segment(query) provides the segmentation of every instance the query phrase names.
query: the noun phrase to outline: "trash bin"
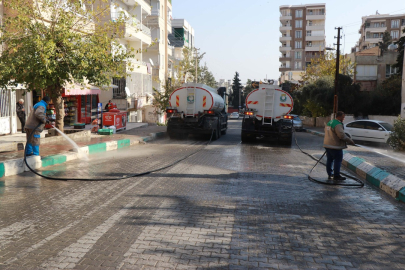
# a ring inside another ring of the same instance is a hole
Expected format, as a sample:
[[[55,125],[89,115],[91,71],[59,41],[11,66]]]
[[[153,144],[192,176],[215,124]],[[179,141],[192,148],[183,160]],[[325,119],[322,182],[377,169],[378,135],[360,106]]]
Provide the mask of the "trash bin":
[[[115,126],[117,131],[126,129],[127,115],[127,113],[126,112],[122,112],[116,109],[113,109],[108,112],[103,113],[103,119],[102,125],[105,126]]]

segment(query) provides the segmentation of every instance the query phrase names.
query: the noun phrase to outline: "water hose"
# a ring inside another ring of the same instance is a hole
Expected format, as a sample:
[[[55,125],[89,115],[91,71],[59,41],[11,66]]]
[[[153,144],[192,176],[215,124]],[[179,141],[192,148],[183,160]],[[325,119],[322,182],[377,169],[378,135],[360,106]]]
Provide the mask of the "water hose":
[[[341,186],[352,187],[356,187],[360,188],[364,187],[364,183],[360,180],[349,175],[342,173],[340,174],[355,181],[359,183],[358,184],[354,184],[344,183],[340,181],[337,181],[327,182],[315,179],[311,176],[311,174],[314,169],[318,164],[319,163],[325,166],[326,168],[326,164],[320,162],[325,155],[326,151],[323,154],[319,159],[317,159],[310,154],[302,150],[298,143],[295,133],[295,129],[293,129],[294,133],[294,135],[295,143],[301,152],[316,161],[317,161],[315,165],[313,166],[308,175],[308,179],[313,182],[326,185]]]
[[[96,178],[98,179],[92,178],[60,178],[48,176],[39,173],[30,167],[27,161],[26,151],[26,147],[24,150],[24,161],[26,165],[30,170],[32,172],[37,175],[46,179],[52,180],[65,181],[69,181],[73,180],[78,181],[102,181],[117,180],[121,180],[130,178],[134,177],[138,177],[150,174],[159,171],[166,169],[173,166],[190,157],[191,156],[196,154],[204,149],[204,148],[198,150],[166,166],[156,169],[139,173],[137,173],[121,176],[123,177],[109,178]],[[34,133],[39,127],[43,123],[39,123],[34,129],[29,136],[27,140],[27,144],[30,141]],[[211,142],[213,137],[214,131],[213,129],[211,135],[211,136],[209,141],[207,142],[205,146],[209,145]]]

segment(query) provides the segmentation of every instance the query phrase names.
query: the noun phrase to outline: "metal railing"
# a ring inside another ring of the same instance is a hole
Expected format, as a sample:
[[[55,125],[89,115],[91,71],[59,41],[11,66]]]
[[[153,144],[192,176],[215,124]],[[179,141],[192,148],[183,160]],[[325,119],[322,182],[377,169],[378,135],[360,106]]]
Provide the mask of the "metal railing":
[[[307,15],[325,15],[325,12],[323,11],[316,10],[314,11],[309,11],[308,10]]]
[[[10,115],[10,101],[11,103],[10,96],[10,91],[12,90],[4,89],[0,89],[0,117],[9,117]]]

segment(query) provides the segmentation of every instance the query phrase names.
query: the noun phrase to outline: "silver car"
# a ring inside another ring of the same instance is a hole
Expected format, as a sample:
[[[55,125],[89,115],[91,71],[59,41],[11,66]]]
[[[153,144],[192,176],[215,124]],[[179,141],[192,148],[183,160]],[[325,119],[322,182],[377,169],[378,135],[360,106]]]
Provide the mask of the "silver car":
[[[386,143],[393,128],[393,126],[387,122],[375,120],[358,120],[345,124],[345,128],[344,130],[346,134],[354,140]]]
[[[298,115],[291,114],[289,115],[293,116],[293,127],[294,127],[296,131],[302,131],[303,129],[303,123],[301,119],[300,119]]]

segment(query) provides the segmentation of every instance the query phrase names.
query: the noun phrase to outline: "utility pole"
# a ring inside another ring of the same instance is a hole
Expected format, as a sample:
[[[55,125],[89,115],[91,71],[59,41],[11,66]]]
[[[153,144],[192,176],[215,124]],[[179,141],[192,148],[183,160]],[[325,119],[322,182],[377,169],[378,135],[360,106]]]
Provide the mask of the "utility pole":
[[[338,83],[339,67],[340,53],[340,37],[341,39],[340,33],[341,27],[334,28],[338,30],[337,43],[336,65],[335,77],[334,88],[334,97],[333,116],[333,120],[334,118],[335,120],[338,107],[338,97],[337,93]]]

